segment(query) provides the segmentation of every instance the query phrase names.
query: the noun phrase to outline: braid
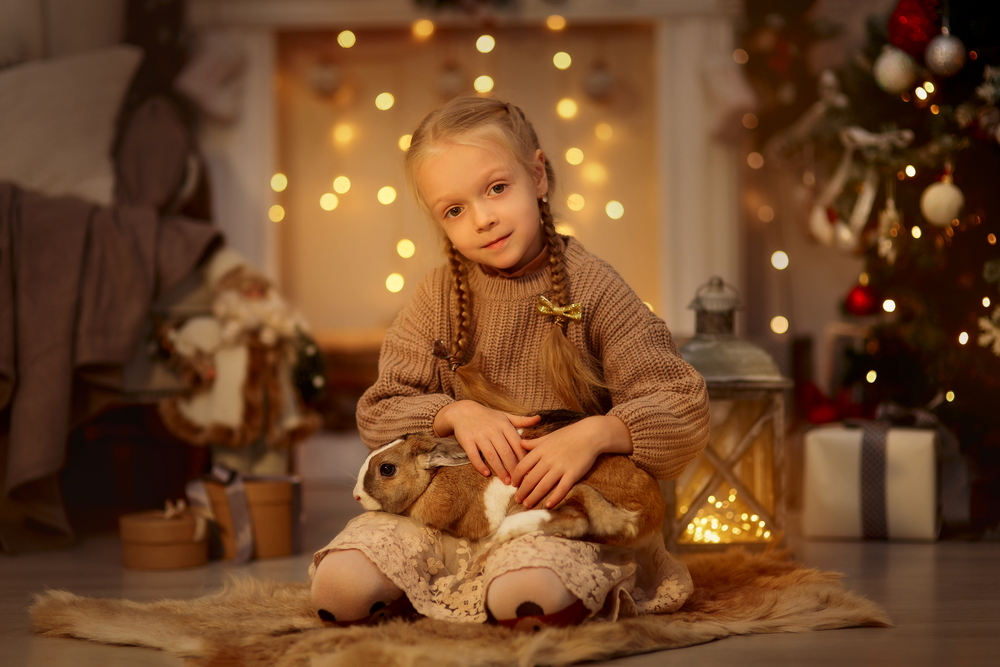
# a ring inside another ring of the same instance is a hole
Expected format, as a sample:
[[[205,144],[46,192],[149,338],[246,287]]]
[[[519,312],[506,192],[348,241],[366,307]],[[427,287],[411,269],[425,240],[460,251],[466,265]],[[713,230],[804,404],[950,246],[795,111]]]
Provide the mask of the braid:
[[[446,251],[452,275],[454,289],[458,303],[456,322],[456,334],[451,344],[451,364],[455,366],[463,363],[468,343],[469,334],[472,318],[471,291],[469,287],[466,269],[459,253],[446,238]]]
[[[568,302],[568,277],[566,271],[562,244],[559,241],[549,204],[545,199],[539,201],[539,208],[543,231],[545,235],[547,247],[549,254],[549,264],[551,269],[554,303],[559,306],[565,306]],[[559,319],[560,323],[565,330],[566,319]]]

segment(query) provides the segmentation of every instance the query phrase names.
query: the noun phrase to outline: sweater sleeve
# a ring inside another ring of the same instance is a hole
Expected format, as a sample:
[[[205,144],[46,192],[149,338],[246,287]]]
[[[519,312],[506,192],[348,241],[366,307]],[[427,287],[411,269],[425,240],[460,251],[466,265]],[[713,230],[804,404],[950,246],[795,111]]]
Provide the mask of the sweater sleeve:
[[[594,311],[600,354],[606,380],[609,384],[613,407],[607,414],[620,418],[629,428],[633,443],[632,461],[658,479],[675,479],[707,444],[709,432],[709,408],[707,390],[703,377],[680,356],[665,322],[650,311],[620,277],[608,266],[614,277],[602,291]]]
[[[447,317],[445,303],[448,293],[438,288],[439,272],[435,270],[420,283],[411,300],[396,319],[388,331],[381,347],[378,380],[361,397],[357,410],[357,422],[362,439],[368,447],[373,449],[408,433],[431,432],[437,411],[455,400],[441,385],[438,374],[439,360],[432,355],[435,334]]]

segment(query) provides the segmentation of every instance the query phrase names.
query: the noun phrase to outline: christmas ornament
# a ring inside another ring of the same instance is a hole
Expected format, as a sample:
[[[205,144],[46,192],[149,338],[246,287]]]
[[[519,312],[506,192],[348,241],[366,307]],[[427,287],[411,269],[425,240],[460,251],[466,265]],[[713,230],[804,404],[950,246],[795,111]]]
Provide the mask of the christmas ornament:
[[[873,75],[878,86],[884,91],[891,94],[899,94],[909,89],[916,77],[917,64],[911,57],[901,50],[886,44],[873,66]]]
[[[844,305],[846,311],[852,315],[860,317],[875,314],[879,311],[880,307],[876,291],[872,286],[857,284],[851,288],[846,297]]]
[[[897,256],[894,239],[902,225],[901,216],[896,207],[894,199],[895,181],[889,177],[886,188],[886,203],[879,215],[877,250],[878,256],[886,260],[889,265],[893,265]]]
[[[937,0],[900,0],[889,20],[887,28],[890,43],[909,54],[913,58],[919,58],[923,55],[930,40],[939,32],[937,24],[938,19],[937,6]]]
[[[964,196],[960,189],[954,185],[951,174],[945,174],[942,181],[931,184],[923,193],[920,200],[920,206],[922,214],[927,221],[939,227],[948,227],[955,218],[957,218],[964,204]]]
[[[928,43],[924,56],[927,67],[934,73],[940,76],[947,77],[953,76],[961,70],[965,62],[966,52],[964,44],[957,38],[949,33],[948,27],[944,26],[940,35],[936,36]]]

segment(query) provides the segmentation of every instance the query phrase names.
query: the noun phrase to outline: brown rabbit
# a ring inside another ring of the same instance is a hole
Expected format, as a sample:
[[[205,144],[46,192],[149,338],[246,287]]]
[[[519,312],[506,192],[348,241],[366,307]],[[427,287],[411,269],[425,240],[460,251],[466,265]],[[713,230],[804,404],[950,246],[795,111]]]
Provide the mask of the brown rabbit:
[[[658,483],[647,473],[637,468],[628,457],[620,455],[600,455],[590,470],[553,509],[527,510],[512,499],[517,488],[502,483],[496,476],[484,477],[474,468],[456,439],[417,434],[405,436],[373,451],[362,466],[354,492],[355,497],[365,509],[408,516],[424,524],[470,539],[492,538],[500,542],[537,530],[553,535],[621,546],[633,546],[659,534],[664,516],[665,506]],[[524,439],[537,438],[581,419],[584,415],[567,411],[542,411],[540,424],[520,430]]]

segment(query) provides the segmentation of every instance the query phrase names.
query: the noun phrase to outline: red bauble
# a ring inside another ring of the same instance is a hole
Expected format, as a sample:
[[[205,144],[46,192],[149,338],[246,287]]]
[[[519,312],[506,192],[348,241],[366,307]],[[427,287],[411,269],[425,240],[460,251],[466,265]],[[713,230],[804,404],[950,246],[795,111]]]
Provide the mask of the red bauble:
[[[845,300],[845,308],[848,313],[855,316],[865,316],[874,314],[878,312],[880,307],[876,293],[873,287],[869,285],[863,285],[857,284],[848,293]]]
[[[922,62],[928,42],[940,32],[938,21],[939,17],[937,9],[939,4],[939,0],[900,0],[890,18],[887,26],[890,43],[907,53],[919,62]]]

